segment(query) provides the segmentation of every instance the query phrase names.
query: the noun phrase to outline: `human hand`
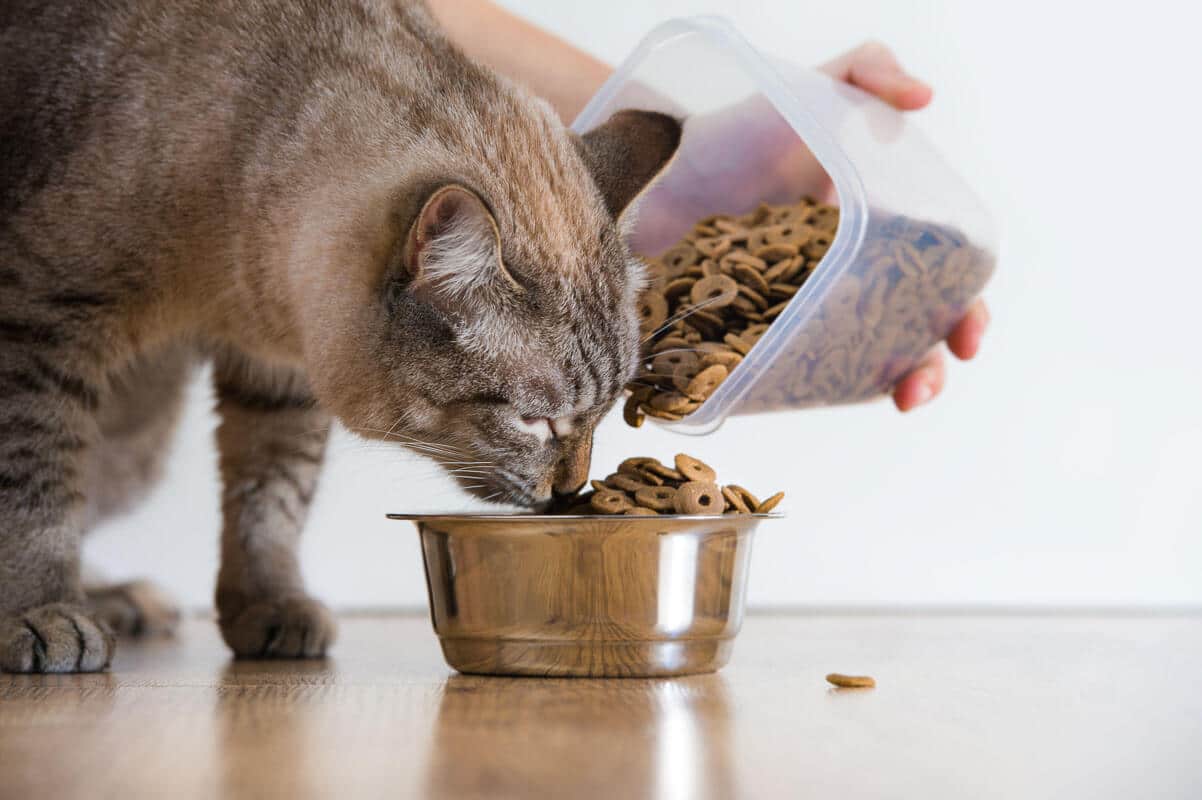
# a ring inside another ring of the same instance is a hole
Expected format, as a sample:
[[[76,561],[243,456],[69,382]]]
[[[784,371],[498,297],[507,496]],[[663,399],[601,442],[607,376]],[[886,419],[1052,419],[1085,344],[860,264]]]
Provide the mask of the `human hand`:
[[[862,89],[900,110],[918,110],[928,105],[933,97],[931,88],[905,71],[887,46],[877,42],[867,42],[824,64],[820,69],[831,77]],[[895,405],[903,412],[909,411],[931,400],[941,392],[945,382],[946,366],[943,354],[936,349],[895,385],[892,394]],[[989,322],[989,311],[983,300],[977,299],[946,338],[947,347],[958,359],[967,360],[975,357]]]

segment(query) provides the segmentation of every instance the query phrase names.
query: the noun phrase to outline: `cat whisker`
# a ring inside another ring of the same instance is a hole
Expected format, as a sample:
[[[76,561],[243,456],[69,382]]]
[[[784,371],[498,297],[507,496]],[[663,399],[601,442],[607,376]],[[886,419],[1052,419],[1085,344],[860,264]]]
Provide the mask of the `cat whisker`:
[[[716,297],[710,298],[700,303],[690,305],[670,317],[660,327],[643,337],[640,343],[645,343],[678,322],[716,302],[722,297]]]

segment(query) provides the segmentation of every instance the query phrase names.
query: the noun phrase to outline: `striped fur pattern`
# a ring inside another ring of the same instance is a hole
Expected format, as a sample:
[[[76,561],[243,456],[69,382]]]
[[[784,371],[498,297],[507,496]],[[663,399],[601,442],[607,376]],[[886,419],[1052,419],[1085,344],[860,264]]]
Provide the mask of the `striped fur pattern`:
[[[303,589],[296,552],[333,417],[355,433],[412,448],[444,464],[468,490],[491,500],[535,506],[584,482],[594,426],[632,373],[639,344],[633,302],[642,274],[622,243],[618,220],[676,150],[680,125],[663,115],[627,111],[585,138],[568,133],[546,103],[468,60],[446,40],[420,2],[395,0],[7,0],[0,4],[0,671],[88,671],[108,666],[114,643],[102,608],[81,586],[79,537],[97,520],[128,507],[156,478],[188,375],[204,359],[215,360],[223,518],[217,600],[222,634],[239,655],[297,657],[321,655],[334,637],[329,614]]]

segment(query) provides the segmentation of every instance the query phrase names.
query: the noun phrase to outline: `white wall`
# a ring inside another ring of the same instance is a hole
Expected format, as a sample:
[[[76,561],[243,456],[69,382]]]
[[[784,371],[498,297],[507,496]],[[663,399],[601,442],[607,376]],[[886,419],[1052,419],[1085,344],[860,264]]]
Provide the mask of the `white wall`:
[[[1175,3],[1103,4],[924,2],[688,2],[510,0],[509,5],[614,63],[659,19],[698,13],[731,15],[751,41],[802,62],[817,62],[871,36],[892,44],[912,70],[936,85],[936,101],[920,121],[993,208],[1006,235],[1003,259],[988,293],[995,321],[978,362],[953,369],[944,398],[931,407],[902,418],[887,404],[732,421],[713,437],[697,440],[645,429],[633,431],[611,418],[599,433],[595,465],[602,471],[629,454],[692,451],[748,486],[789,490],[788,521],[763,530],[753,566],[752,600],[760,604],[1202,604],[1202,381],[1197,332],[1201,286],[1202,125],[1195,82],[1202,73],[1194,19]],[[338,436],[305,542],[306,569],[315,592],[338,605],[423,605],[425,598],[415,537],[409,525],[382,520],[385,511],[460,507],[471,504],[426,462]],[[217,496],[205,391],[199,387],[166,484],[140,513],[96,533],[87,550],[111,574],[151,574],[191,605],[208,604],[216,562]]]

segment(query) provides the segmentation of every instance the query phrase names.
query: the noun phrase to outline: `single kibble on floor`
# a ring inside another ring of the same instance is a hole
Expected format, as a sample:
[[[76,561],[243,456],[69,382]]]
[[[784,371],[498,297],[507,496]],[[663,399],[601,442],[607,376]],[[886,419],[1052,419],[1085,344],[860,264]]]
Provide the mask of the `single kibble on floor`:
[[[548,514],[647,516],[661,514],[706,515],[770,513],[784,497],[784,492],[776,493],[761,503],[751,492],[736,484],[720,485],[717,470],[701,460],[681,452],[674,457],[672,467],[652,457],[631,457],[621,462],[616,470],[602,480],[591,480],[588,491],[557,498]]]
[[[649,280],[638,306],[646,356],[631,384],[623,415],[629,426],[640,427],[647,416],[669,421],[682,421],[713,396],[815,272],[837,236],[839,208],[805,197],[795,204],[761,206],[744,215],[717,214],[700,220],[682,240],[656,258],[644,258]],[[992,270],[992,258],[954,229],[897,215],[875,216],[864,236],[864,256],[853,270],[839,276],[801,332],[792,334],[777,356],[772,370],[756,378],[756,390],[743,399],[744,411],[865,401],[886,392],[900,376],[896,371],[930,346],[933,329],[942,326],[949,309],[964,309]]]
[[[831,673],[826,676],[826,680],[834,686],[842,688],[874,688],[876,685],[875,680],[869,676],[859,676],[836,673]]]

